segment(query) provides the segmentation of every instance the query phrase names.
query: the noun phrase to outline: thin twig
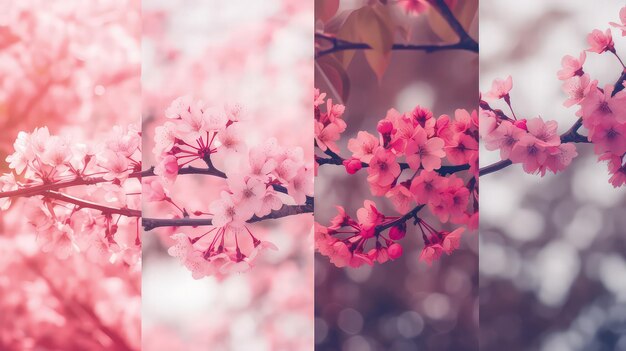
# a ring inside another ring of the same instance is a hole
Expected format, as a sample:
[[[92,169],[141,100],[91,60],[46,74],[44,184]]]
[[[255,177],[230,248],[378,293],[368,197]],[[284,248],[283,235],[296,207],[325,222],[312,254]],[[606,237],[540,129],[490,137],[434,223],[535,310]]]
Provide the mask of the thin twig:
[[[466,31],[447,5],[444,0],[437,0],[433,5],[454,31],[459,37],[459,42],[452,44],[393,44],[390,50],[403,51],[423,51],[427,53],[448,50],[464,50],[478,53],[479,49],[479,45],[477,41],[472,38]],[[348,50],[368,50],[373,48],[366,43],[355,43],[322,33],[316,33],[315,38],[327,41],[332,45],[327,49],[318,51],[314,58],[319,58],[332,53]]]
[[[418,205],[410,211],[401,217],[393,221],[383,225],[380,225],[376,226],[375,230],[376,234],[380,234],[383,231],[399,224],[405,223],[407,221],[411,219],[417,219],[417,213],[426,205]]]
[[[561,143],[590,143],[587,137],[577,132],[582,126],[582,117],[577,119],[575,123],[564,133],[560,135]],[[510,160],[502,160],[479,169],[479,176],[487,175],[505,168],[513,164]],[[626,71],[624,71],[614,85],[614,89],[611,96],[613,96],[624,89],[623,81],[626,81]],[[486,110],[489,110],[493,112],[501,118],[506,119],[510,119],[501,110],[493,109],[484,101],[480,100],[480,107]]]
[[[44,198],[50,198],[69,203],[74,204],[78,206],[78,208],[89,208],[101,211],[107,214],[117,214],[122,215],[128,217],[141,217],[141,212],[142,211],[128,208],[119,208],[111,207],[103,205],[93,202],[85,200],[55,191],[46,191],[41,194]]]
[[[212,226],[212,219],[208,218],[183,218],[169,219],[147,218],[143,218],[142,223],[144,230],[148,231],[160,227],[176,227],[189,226],[193,227],[204,226]],[[283,207],[278,210],[273,211],[268,215],[261,217],[254,216],[246,223],[253,223],[271,219],[276,219],[294,215],[313,212],[313,206],[308,204],[303,205],[283,205]]]

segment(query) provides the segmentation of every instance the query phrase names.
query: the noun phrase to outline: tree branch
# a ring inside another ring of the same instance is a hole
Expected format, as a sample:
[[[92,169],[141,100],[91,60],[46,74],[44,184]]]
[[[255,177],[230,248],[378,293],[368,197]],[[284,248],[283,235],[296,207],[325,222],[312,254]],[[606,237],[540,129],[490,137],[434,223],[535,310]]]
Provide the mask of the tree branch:
[[[106,214],[117,214],[122,215],[128,217],[141,217],[141,212],[142,211],[128,208],[119,208],[111,207],[78,198],[65,194],[54,191],[45,191],[42,196],[77,205],[80,208],[89,208],[101,211]]]
[[[468,43],[459,42],[454,44],[393,44],[390,50],[397,51],[423,51],[427,53],[449,50],[465,50],[474,52],[478,52],[478,46]],[[337,52],[349,50],[368,50],[372,49],[370,45],[365,43],[356,43],[334,37],[320,33],[316,33],[314,37],[328,41],[333,45],[330,48],[318,51],[314,58],[318,58]]]
[[[477,52],[479,51],[479,45],[467,32],[452,12],[444,0],[436,0],[434,4],[433,4],[438,11],[450,26],[460,38],[459,44],[467,45],[472,51]]]
[[[159,227],[176,227],[189,226],[193,227],[202,226],[212,226],[212,219],[208,218],[185,218],[169,219],[147,218],[142,218],[142,224],[145,231],[149,231]],[[312,213],[314,209],[312,205],[307,204],[303,205],[283,205],[283,207],[278,210],[273,211],[268,215],[261,217],[254,216],[246,222],[248,223],[253,223],[273,219],[277,219],[289,216],[307,213]]]
[[[329,150],[328,149],[325,153],[330,156],[328,158],[320,157],[316,156],[316,160],[319,165],[343,165],[344,158],[337,154]],[[470,168],[469,164],[462,164],[464,165],[447,166],[443,166],[436,170],[435,171],[443,176],[466,170]],[[410,169],[409,165],[406,163],[399,163],[401,170]],[[365,168],[369,167],[369,163],[361,162],[361,167]]]
[[[561,143],[590,143],[587,137],[577,132],[582,126],[582,116],[574,123],[570,129],[560,135]],[[501,170],[513,164],[510,160],[502,160],[479,169],[479,176],[486,175]],[[623,84],[626,80],[626,71],[624,71],[614,85],[614,89],[611,96],[614,96],[625,88]],[[500,110],[492,109],[487,102],[480,100],[480,107],[493,112],[501,118],[510,120],[510,118]]]
[[[385,230],[414,218],[415,220],[417,217],[417,213],[426,205],[419,205],[414,208],[401,217],[393,221],[383,225],[380,225],[376,226],[375,231],[376,234],[379,234]]]

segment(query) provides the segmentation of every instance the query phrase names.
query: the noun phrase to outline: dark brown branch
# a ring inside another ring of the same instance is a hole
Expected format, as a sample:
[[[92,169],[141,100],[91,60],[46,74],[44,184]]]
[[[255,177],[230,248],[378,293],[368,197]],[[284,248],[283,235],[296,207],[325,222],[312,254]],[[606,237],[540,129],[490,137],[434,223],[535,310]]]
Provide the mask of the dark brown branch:
[[[337,154],[329,150],[328,149],[325,153],[330,156],[328,158],[316,156],[316,160],[319,165],[343,165],[344,158]],[[470,168],[469,164],[462,164],[464,165],[447,166],[443,166],[436,170],[434,170],[443,176],[466,170]],[[401,170],[410,169],[409,165],[406,163],[399,163]],[[361,162],[362,167],[365,168],[369,167],[369,163]]]
[[[401,217],[393,221],[383,225],[380,225],[376,226],[375,230],[376,234],[379,234],[385,230],[386,230],[393,227],[394,226],[404,223],[411,219],[413,219],[417,220],[417,213],[426,205],[419,205],[414,208]]]
[[[459,42],[454,44],[393,44],[390,50],[397,51],[422,51],[428,53],[450,50],[465,50],[474,52],[478,52],[478,46],[468,43]],[[372,49],[371,46],[365,43],[356,43],[319,33],[315,33],[316,37],[330,42],[333,45],[327,49],[318,51],[315,56],[315,58],[319,58],[337,52],[349,50],[368,50]]]
[[[50,198],[69,203],[77,205],[79,209],[82,208],[89,208],[93,209],[98,210],[105,214],[117,214],[122,215],[128,217],[141,217],[141,212],[142,211],[128,208],[119,208],[111,207],[85,200],[65,194],[54,191],[46,191],[41,194],[44,198]]]
[[[479,49],[479,44],[468,34],[447,5],[444,0],[436,0],[433,5],[454,31],[459,37],[459,42],[452,44],[393,44],[390,50],[401,51],[422,51],[429,53],[447,50],[464,50],[478,53]],[[315,37],[330,43],[331,47],[327,49],[318,51],[315,55],[316,59],[332,53],[348,50],[371,50],[371,46],[366,43],[356,43],[341,39],[321,33],[316,33]]]
[[[435,0],[434,6],[446,21],[459,37],[460,40],[459,43],[469,47],[471,51],[478,52],[479,50],[479,45],[467,32],[452,12],[444,0]]]
[[[40,195],[46,191],[53,191],[70,187],[86,185],[91,185],[100,183],[111,182],[101,177],[77,177],[76,179],[72,180],[46,184],[31,186],[11,191],[4,192],[0,192],[0,198],[13,197],[26,197],[36,195]],[[207,169],[189,166],[179,169],[179,174],[196,174],[216,176],[222,178],[226,178],[226,175],[221,171],[214,169]],[[154,167],[140,172],[134,172],[129,175],[129,178],[138,178],[154,176]]]
[[[193,227],[204,226],[211,226],[213,221],[209,218],[185,218],[169,219],[147,218],[143,218],[142,223],[144,230],[149,231],[159,227],[176,227],[189,226]],[[277,219],[289,216],[313,212],[313,205],[306,204],[304,205],[285,205],[278,210],[273,211],[268,215],[261,217],[254,216],[246,223],[253,223],[273,219]]]

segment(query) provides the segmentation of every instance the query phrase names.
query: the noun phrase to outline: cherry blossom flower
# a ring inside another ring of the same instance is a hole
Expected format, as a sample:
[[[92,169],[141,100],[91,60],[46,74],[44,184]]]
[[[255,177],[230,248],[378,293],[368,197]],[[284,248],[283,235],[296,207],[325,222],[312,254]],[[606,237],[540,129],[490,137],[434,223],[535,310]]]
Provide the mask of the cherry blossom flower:
[[[507,98],[512,88],[512,77],[508,76],[507,78],[503,79],[496,79],[493,81],[491,90],[484,95],[486,98],[498,100],[497,99]]]
[[[178,175],[179,169],[178,161],[176,157],[171,155],[167,155],[155,166],[154,171],[155,175],[159,176],[160,178],[165,184],[170,185],[174,183]]]
[[[562,59],[561,63],[563,68],[557,72],[558,80],[566,80],[573,77],[580,76],[584,74],[583,70],[583,66],[585,62],[586,58],[586,52],[582,51],[579,55],[578,60],[574,57],[569,55],[565,55]]]
[[[564,92],[568,94],[569,98],[563,104],[564,106],[569,107],[580,104],[585,97],[589,91],[590,83],[590,79],[588,74],[584,74],[581,76],[576,76],[569,78],[563,82],[562,88]]]
[[[600,54],[606,51],[614,51],[614,44],[611,33],[610,28],[603,32],[601,30],[595,29],[587,36],[587,41],[590,47],[587,51],[594,52]]]
[[[619,14],[620,20],[621,23],[610,22],[610,25],[621,30],[622,32],[622,36],[626,36],[626,7],[624,7],[620,10]]]
[[[370,183],[374,183],[381,186],[389,186],[396,178],[400,173],[400,166],[396,160],[396,157],[390,152],[381,148],[379,148],[375,153],[373,158],[371,159],[368,170],[368,180]]]
[[[432,265],[432,263],[440,258],[444,250],[442,246],[438,244],[427,244],[422,250],[420,255],[419,260],[428,264],[428,265]]]
[[[443,150],[444,146],[444,141],[439,137],[427,138],[426,131],[422,128],[417,128],[414,134],[407,143],[405,151],[407,162],[412,169],[419,169],[421,165],[424,170],[431,171],[440,168],[442,159],[447,153]]]
[[[350,139],[348,143],[348,149],[353,153],[352,157],[363,162],[368,163],[374,156],[374,151],[378,150],[379,142],[378,138],[364,131],[359,131],[356,138]]]
[[[244,222],[250,218],[255,211],[249,211],[249,208],[239,208],[235,202],[232,195],[224,191],[223,191],[219,200],[213,201],[210,205],[210,211],[213,215],[212,221],[214,226],[221,227],[231,226],[237,228],[243,226]]]

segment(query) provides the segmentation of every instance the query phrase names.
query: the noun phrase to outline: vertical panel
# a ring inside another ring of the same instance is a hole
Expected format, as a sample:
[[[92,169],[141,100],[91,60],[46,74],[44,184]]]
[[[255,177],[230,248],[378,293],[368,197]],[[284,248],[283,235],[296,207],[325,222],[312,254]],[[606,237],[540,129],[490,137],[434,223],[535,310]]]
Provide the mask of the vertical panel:
[[[312,187],[313,175],[312,124],[310,120],[312,73],[312,3],[305,1],[165,1],[147,0],[143,2],[144,31],[143,60],[144,169],[156,168],[144,182],[143,350],[311,350],[313,341],[312,295]]]
[[[0,183],[0,350],[140,350],[140,244],[137,240],[141,185],[134,173],[136,162],[141,162],[139,127],[140,105],[140,1],[0,1]]]
[[[319,92],[315,110],[317,175],[315,183],[316,206],[315,211],[316,228],[315,337],[317,350],[478,350],[478,309],[477,204],[477,135],[478,55],[476,1],[454,2],[433,1],[377,2],[330,1],[316,0],[316,58],[315,85]],[[425,185],[436,182],[433,189]]]
[[[609,143],[604,137],[607,130],[623,130],[622,94],[616,94],[623,86],[623,67],[612,52],[595,53],[604,49],[600,42],[597,50],[585,52],[595,40],[588,41],[587,35],[595,29],[605,32],[610,27],[617,55],[625,56],[622,32],[608,22],[621,23],[619,13],[624,1],[596,3],[585,1],[501,1],[483,0],[481,4],[481,89],[485,102],[481,107],[502,110],[482,113],[483,134],[481,156],[481,243],[480,256],[481,308],[481,350],[618,350],[626,347],[623,331],[624,311],[624,210],[626,206],[623,183],[625,136],[619,131]],[[519,140],[505,145],[497,142],[497,135],[506,129]],[[597,114],[595,106],[606,99],[612,108],[610,112]],[[505,80],[510,74],[513,88],[504,84],[491,87],[495,79]],[[586,83],[596,81],[606,94]],[[578,61],[581,55],[587,58],[580,67]],[[538,138],[549,142],[536,144]],[[501,159],[513,159],[513,165]]]

